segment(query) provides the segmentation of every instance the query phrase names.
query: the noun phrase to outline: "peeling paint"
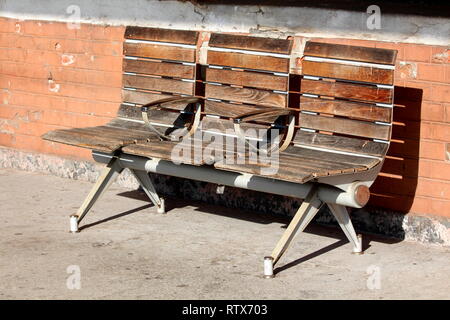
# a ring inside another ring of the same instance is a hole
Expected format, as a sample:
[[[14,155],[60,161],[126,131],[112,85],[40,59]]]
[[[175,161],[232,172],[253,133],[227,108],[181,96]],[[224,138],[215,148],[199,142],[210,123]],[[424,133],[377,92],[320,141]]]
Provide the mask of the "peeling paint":
[[[417,77],[417,64],[412,62],[400,61],[399,64],[399,68],[395,71],[399,74],[401,79],[416,79]]]
[[[60,88],[60,84],[55,83],[53,80],[48,80],[48,83],[49,91],[54,92],[59,92]]]
[[[73,64],[75,61],[75,57],[72,55],[63,54],[61,57],[61,63],[63,66],[67,66]]]
[[[446,50],[440,53],[437,53],[432,56],[432,62],[439,63],[444,63],[449,62],[449,51],[450,49],[446,49]]]

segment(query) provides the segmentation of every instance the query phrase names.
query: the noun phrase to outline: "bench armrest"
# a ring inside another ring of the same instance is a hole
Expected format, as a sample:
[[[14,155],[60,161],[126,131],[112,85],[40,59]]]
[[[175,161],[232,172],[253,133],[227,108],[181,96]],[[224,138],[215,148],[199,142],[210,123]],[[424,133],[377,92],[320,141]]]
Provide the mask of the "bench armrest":
[[[288,115],[292,113],[292,110],[283,108],[272,107],[268,107],[260,110],[251,111],[232,118],[234,123],[239,123],[258,120],[263,120],[270,117]]]
[[[277,108],[273,107],[262,110],[258,110],[245,113],[236,117],[233,117],[234,127],[235,132],[238,138],[246,143],[248,146],[256,151],[261,152],[267,153],[272,152],[277,149],[280,152],[286,149],[289,145],[292,140],[294,132],[295,126],[295,121],[294,110],[282,108]],[[272,146],[269,150],[262,150],[253,146],[254,145],[249,144],[241,128],[240,127],[240,123],[245,122],[258,120],[262,120],[269,117],[273,117],[275,116],[289,116],[288,122],[288,126],[283,136],[283,141],[281,145],[277,144]]]
[[[187,135],[191,135],[197,128],[200,122],[201,110],[201,106],[200,104],[201,98],[193,97],[172,97],[170,98],[161,99],[141,106],[142,117],[147,126],[155,133],[159,136],[161,140],[173,140],[173,138],[166,135],[160,132],[151,124],[148,115],[148,110],[162,110],[160,109],[168,110],[172,108],[164,106],[164,104],[183,103],[189,104],[196,103],[196,106],[194,114],[194,118],[191,124],[191,127]]]

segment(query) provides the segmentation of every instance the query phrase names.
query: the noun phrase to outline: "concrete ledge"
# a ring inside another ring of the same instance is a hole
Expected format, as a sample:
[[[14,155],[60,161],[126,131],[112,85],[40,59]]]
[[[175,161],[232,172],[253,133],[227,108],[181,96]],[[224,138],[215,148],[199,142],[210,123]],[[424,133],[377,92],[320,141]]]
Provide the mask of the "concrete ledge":
[[[228,207],[279,215],[292,215],[301,204],[301,200],[268,194],[263,195],[258,192],[226,187],[223,194],[216,193],[217,185],[201,182],[160,175],[151,175],[159,192],[165,196],[178,197],[185,199],[190,199]],[[450,246],[450,220],[439,217],[407,215],[401,213],[380,208],[368,207],[361,209],[355,209],[351,211],[352,220],[357,230],[361,232],[370,233],[406,240]],[[96,180],[103,166],[89,161],[73,160],[51,155],[35,153],[0,147],[0,168],[11,168],[35,172],[47,173],[61,177],[92,182]],[[117,186],[132,189],[138,188],[138,184],[128,170],[125,170],[114,184]],[[315,220],[322,224],[336,224],[333,218],[325,207],[319,213]]]

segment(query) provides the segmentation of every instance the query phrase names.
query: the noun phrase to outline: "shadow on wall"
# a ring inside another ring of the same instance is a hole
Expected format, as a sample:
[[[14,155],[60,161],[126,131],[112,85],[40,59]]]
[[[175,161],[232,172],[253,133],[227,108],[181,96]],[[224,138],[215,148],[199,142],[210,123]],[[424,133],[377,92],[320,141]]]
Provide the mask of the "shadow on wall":
[[[409,212],[413,202],[417,185],[418,176],[420,141],[420,128],[422,97],[422,89],[418,89],[409,87],[400,87],[396,86],[395,91],[393,121],[393,130],[390,148],[380,174],[371,188],[371,198],[369,205],[375,206],[398,211],[404,213]]]

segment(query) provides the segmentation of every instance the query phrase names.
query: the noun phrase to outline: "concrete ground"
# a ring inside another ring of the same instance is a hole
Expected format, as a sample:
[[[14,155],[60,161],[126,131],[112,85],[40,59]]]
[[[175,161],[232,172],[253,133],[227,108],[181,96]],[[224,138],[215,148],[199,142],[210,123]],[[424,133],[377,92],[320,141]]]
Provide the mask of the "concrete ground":
[[[416,243],[401,242],[365,235],[366,253],[360,256],[350,254],[351,247],[339,229],[317,226],[308,227],[305,233],[300,234],[280,262],[276,279],[262,279],[262,258],[271,251],[284,230],[288,219],[234,210],[215,206],[172,199],[166,199],[167,215],[160,215],[139,192],[111,187],[82,223],[87,226],[79,234],[70,234],[68,230],[69,214],[74,213],[91,187],[92,183],[62,179],[48,175],[3,169],[0,174],[0,299],[237,299],[450,299],[450,248],[423,245]]]

